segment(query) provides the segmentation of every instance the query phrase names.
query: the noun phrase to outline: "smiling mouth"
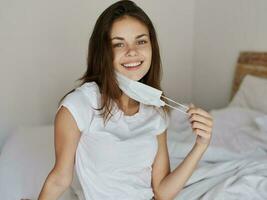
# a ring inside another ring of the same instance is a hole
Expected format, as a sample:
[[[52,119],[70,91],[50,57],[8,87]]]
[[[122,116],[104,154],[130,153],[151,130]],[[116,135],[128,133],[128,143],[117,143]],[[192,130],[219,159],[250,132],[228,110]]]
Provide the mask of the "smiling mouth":
[[[129,68],[133,68],[138,67],[143,64],[144,61],[141,61],[137,62],[124,64],[120,64],[124,67]]]

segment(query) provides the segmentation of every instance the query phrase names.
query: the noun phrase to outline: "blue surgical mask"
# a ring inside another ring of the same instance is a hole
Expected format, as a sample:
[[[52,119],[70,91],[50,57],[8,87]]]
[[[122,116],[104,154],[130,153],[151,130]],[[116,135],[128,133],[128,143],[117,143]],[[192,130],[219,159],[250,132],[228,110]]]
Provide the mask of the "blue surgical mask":
[[[117,79],[119,88],[128,96],[133,99],[141,103],[148,105],[153,105],[157,107],[165,106],[165,105],[170,107],[183,113],[188,114],[186,111],[190,108],[182,104],[176,102],[162,95],[162,91],[137,81],[132,80],[123,75],[117,71],[115,69],[116,79]],[[168,104],[161,100],[161,97],[166,99],[176,104],[176,106],[175,107]]]

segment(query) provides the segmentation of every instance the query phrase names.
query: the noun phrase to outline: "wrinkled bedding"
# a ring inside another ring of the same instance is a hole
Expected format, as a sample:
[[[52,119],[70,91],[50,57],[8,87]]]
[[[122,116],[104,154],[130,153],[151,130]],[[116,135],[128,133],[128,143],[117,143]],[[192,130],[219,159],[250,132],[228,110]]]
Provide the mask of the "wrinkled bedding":
[[[267,199],[267,132],[261,125],[266,126],[267,122],[262,120],[267,118],[263,113],[245,108],[231,107],[227,107],[222,109],[214,110],[210,112],[214,120],[214,125],[211,143],[209,147],[203,156],[197,168],[186,184],[184,188],[177,196],[175,200],[184,200],[188,199],[193,200],[197,199],[206,200],[220,200],[224,199],[231,200],[243,199],[250,200],[262,200]],[[195,141],[195,137],[186,118],[181,114],[174,111],[171,114],[171,123],[168,132],[168,143],[171,166],[172,170],[180,163],[191,149]],[[262,123],[257,123],[260,119]]]

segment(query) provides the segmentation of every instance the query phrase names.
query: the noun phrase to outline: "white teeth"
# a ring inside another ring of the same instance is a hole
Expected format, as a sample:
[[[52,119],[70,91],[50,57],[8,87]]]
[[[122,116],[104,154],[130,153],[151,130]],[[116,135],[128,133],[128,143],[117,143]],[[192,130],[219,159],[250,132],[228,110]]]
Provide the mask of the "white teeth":
[[[140,62],[136,62],[136,63],[122,64],[124,67],[135,67],[140,65],[142,63]]]

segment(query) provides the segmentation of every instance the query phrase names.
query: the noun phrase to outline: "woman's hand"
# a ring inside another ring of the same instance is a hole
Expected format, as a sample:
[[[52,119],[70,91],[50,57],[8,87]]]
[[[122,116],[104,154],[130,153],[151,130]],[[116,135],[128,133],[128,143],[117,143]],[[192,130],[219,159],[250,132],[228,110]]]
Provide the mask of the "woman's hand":
[[[199,145],[203,147],[208,147],[210,143],[212,134],[213,121],[212,117],[209,113],[202,109],[196,107],[191,103],[187,112],[189,115],[189,120],[194,133],[197,135],[196,141],[196,145]]]

